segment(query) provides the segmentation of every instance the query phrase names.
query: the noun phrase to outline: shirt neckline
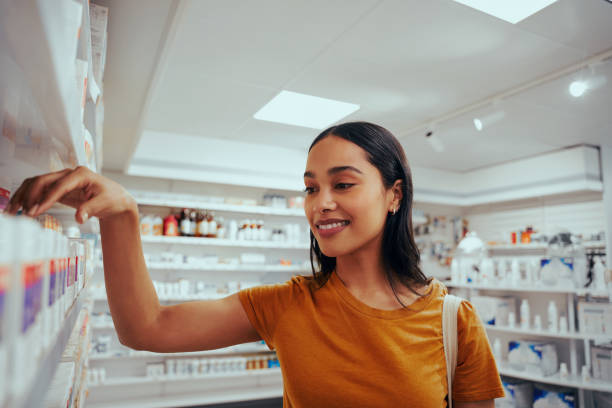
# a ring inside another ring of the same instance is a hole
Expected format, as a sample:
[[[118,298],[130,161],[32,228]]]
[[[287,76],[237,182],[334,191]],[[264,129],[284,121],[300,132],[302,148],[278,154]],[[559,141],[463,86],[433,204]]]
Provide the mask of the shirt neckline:
[[[440,291],[440,283],[434,278],[429,286],[425,295],[417,300],[407,307],[393,310],[378,309],[370,306],[357,299],[344,285],[334,270],[329,279],[332,287],[342,300],[346,302],[347,304],[361,313],[372,317],[384,319],[396,319],[408,317],[426,308]]]

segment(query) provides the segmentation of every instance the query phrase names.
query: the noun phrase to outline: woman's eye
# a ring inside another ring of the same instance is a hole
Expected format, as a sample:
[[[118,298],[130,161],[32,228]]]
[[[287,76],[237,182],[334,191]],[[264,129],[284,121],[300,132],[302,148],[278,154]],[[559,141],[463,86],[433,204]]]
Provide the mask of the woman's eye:
[[[338,183],[337,185],[336,183],[336,188],[341,189],[339,190],[344,190],[349,188],[355,184],[345,183]]]
[[[314,192],[314,188],[312,187],[306,187],[304,190],[305,193],[306,191],[306,194],[312,194]]]

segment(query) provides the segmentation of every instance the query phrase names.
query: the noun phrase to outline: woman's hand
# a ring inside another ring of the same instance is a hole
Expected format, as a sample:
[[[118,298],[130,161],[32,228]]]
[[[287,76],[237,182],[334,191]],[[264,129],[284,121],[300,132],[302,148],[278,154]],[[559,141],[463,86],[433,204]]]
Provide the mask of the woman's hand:
[[[23,208],[23,212],[30,216],[34,217],[47,211],[54,203],[58,202],[77,209],[75,217],[78,223],[84,223],[89,217],[94,216],[100,219],[133,210],[137,211],[137,206],[134,199],[130,195],[121,185],[92,171],[85,167],[78,167],[74,169],[67,169],[26,179],[10,199],[6,212],[14,215],[19,209]]]

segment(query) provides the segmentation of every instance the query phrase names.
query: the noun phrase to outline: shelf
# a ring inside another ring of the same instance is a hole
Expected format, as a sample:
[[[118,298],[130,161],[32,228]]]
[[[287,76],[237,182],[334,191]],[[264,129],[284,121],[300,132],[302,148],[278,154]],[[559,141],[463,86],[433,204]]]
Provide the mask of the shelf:
[[[117,355],[107,354],[109,355],[90,355],[89,362],[116,360],[151,359],[186,357],[196,357],[200,358],[227,355],[235,355],[261,353],[274,353],[265,346],[257,347],[254,346],[241,348],[232,346],[227,348],[194,352],[174,353],[166,353],[144,352],[138,351],[131,354]],[[106,329],[114,329],[114,326],[92,326],[93,330]]]
[[[288,243],[269,241],[241,241],[213,238],[191,237],[150,236],[142,236],[141,239],[143,243],[155,244],[178,245],[196,245],[209,246],[232,247],[255,248],[289,249],[310,249],[310,244]]]
[[[593,391],[612,392],[612,383],[594,379],[589,379],[587,382],[583,381],[581,377],[569,374],[567,378],[561,379],[559,373],[557,373],[551,376],[543,376],[526,371],[522,371],[514,369],[508,366],[506,362],[498,364],[500,374],[505,376],[532,381],[540,383],[580,389]]]
[[[497,291],[520,292],[545,293],[574,294],[581,296],[589,295],[595,297],[609,297],[609,293],[606,291],[594,291],[586,289],[566,288],[542,287],[505,287],[488,285],[466,284],[453,283],[448,281],[444,281],[443,284],[449,288],[457,288],[468,289]]]
[[[487,245],[487,249],[491,251],[544,251],[548,249],[548,243],[532,243],[530,244],[507,244],[491,245]],[[605,248],[606,246],[605,242],[585,242],[582,246],[586,249],[594,249]]]
[[[250,370],[239,373],[233,372],[210,374],[195,376],[182,376],[168,377],[164,376],[152,378],[153,377],[120,377],[107,379],[103,384],[90,386],[90,388],[101,386],[105,387],[112,386],[118,386],[140,384],[154,384],[174,382],[186,382],[219,379],[235,379],[265,376],[280,376],[281,370],[277,368],[272,368],[268,369]]]
[[[303,209],[277,208],[262,206],[232,205],[234,204],[217,203],[198,201],[196,196],[193,200],[174,200],[166,198],[159,198],[139,197],[136,193],[135,198],[139,205],[148,206],[168,207],[177,208],[185,208],[226,212],[263,215],[284,216],[298,217],[305,218],[305,214]]]
[[[567,332],[563,333],[559,332],[553,332],[542,330],[538,330],[530,329],[526,330],[519,327],[512,328],[485,324],[485,329],[493,331],[531,336],[544,337],[568,339],[591,340],[598,342],[603,342],[612,341],[612,335],[607,336],[605,335],[589,334],[573,332]]]
[[[194,301],[207,300],[215,300],[225,298],[233,293],[226,293],[222,294],[218,294],[210,296],[198,296],[176,297],[158,297],[160,302],[170,302],[174,303]],[[107,296],[98,296],[92,298],[96,302],[107,302]]]
[[[239,272],[261,272],[263,273],[270,272],[310,273],[311,269],[295,265],[290,266],[278,265],[246,265],[240,264],[236,265],[224,264],[198,265],[181,264],[157,262],[152,262],[147,264],[147,269],[152,270],[177,271],[216,271]]]
[[[283,394],[283,389],[282,385],[270,385],[266,386],[260,386],[243,389],[232,389],[230,394],[225,389],[200,391],[203,393],[186,396],[185,393],[166,395],[156,395],[159,391],[152,396],[143,396],[132,400],[124,399],[121,401],[103,402],[99,402],[87,400],[87,408],[169,408],[195,406],[214,404],[233,403],[244,401],[262,400],[276,398],[282,398]]]
[[[61,159],[61,166],[87,165],[87,161],[80,117],[80,97],[76,82],[75,58],[79,32],[82,22],[82,5],[76,2],[53,3],[28,0],[14,2],[9,2],[7,6],[0,6],[0,22],[6,34],[7,47],[1,47],[12,52],[6,54],[13,63],[14,67],[3,67],[2,72],[18,90],[21,98],[30,98],[30,104],[21,102],[21,106],[34,106],[33,112],[19,112],[24,117],[30,117],[32,122],[19,124],[43,132],[42,145],[34,141],[26,147],[27,151],[37,152],[41,147],[48,149]],[[42,170],[51,171],[46,162],[37,162]],[[40,123],[44,123],[43,129],[39,129]]]

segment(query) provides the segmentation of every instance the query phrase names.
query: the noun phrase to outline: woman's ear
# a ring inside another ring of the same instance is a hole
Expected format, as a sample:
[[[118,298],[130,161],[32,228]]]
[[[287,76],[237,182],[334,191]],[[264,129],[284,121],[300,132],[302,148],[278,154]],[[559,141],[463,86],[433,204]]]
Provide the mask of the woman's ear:
[[[403,189],[402,191],[403,180],[399,179],[397,180],[396,180],[391,188],[391,191],[393,195],[390,211],[391,212],[397,212],[399,209],[399,207],[403,197]]]

